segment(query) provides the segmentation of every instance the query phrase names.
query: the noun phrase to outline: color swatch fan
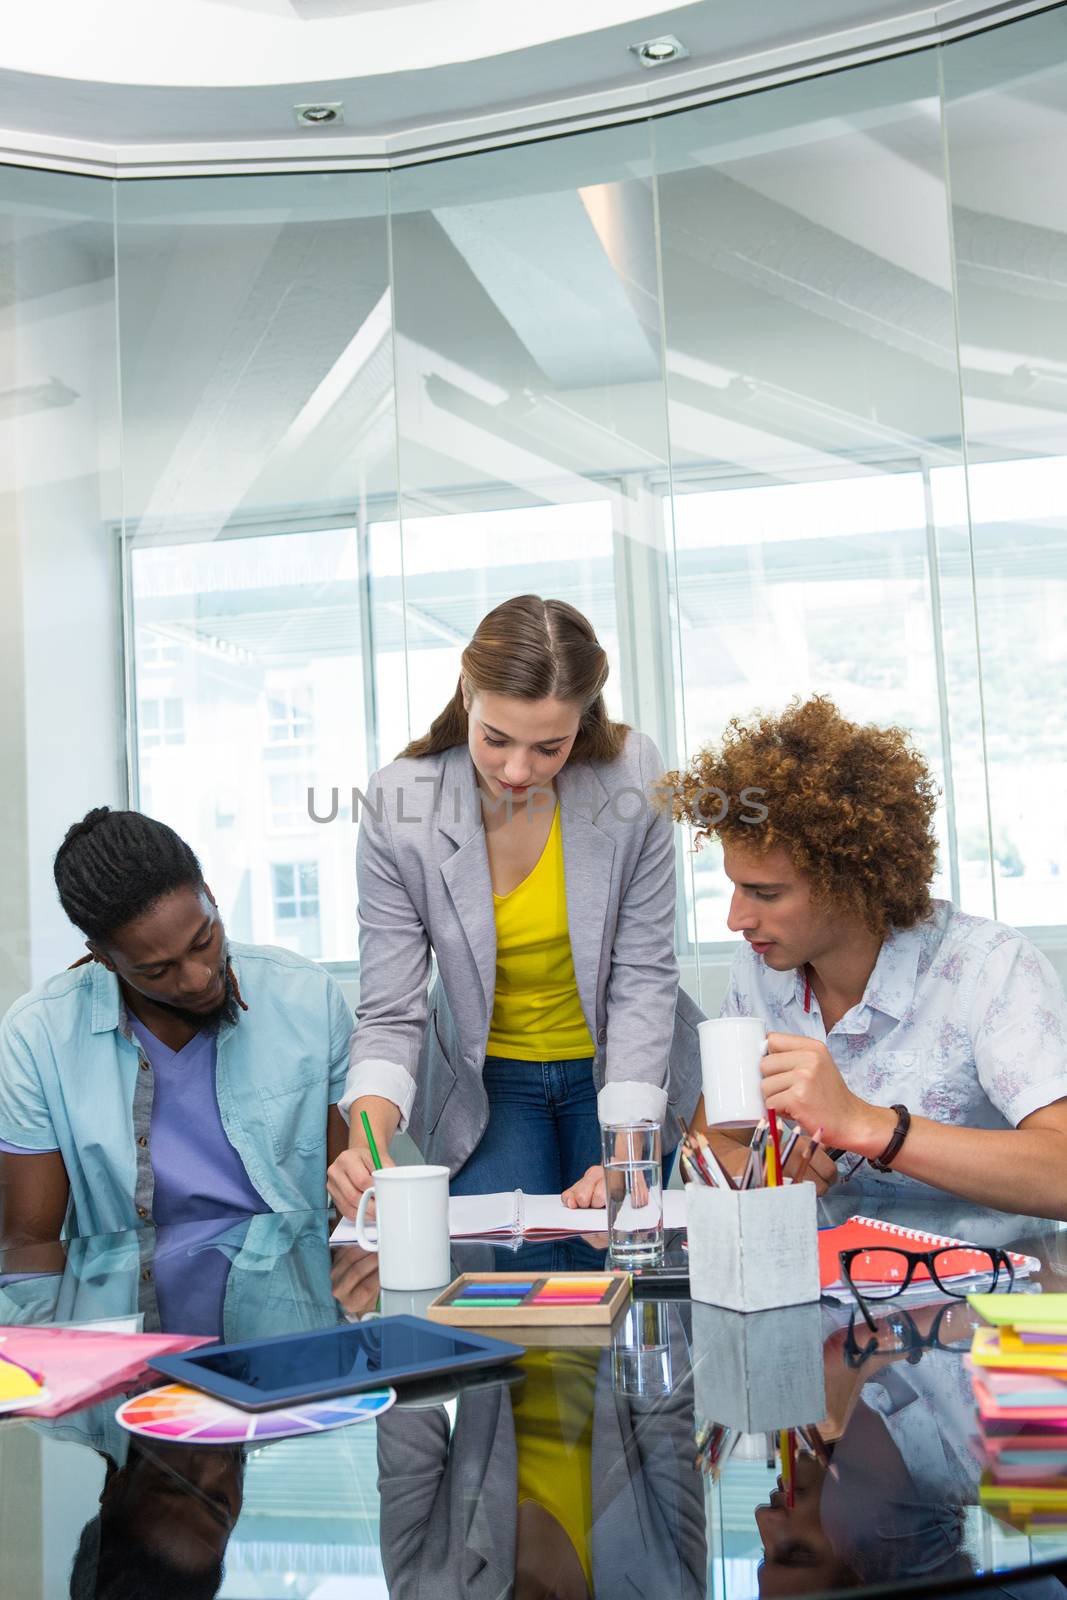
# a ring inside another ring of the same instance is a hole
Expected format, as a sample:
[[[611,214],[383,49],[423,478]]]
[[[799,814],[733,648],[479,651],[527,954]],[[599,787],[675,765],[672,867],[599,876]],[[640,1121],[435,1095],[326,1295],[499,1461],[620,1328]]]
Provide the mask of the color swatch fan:
[[[215,1445],[258,1444],[286,1438],[315,1434],[375,1418],[391,1407],[397,1397],[393,1388],[356,1394],[324,1401],[306,1402],[265,1412],[250,1413],[180,1384],[171,1384],[147,1392],[125,1402],[116,1410],[116,1420],[130,1433],[172,1443]]]

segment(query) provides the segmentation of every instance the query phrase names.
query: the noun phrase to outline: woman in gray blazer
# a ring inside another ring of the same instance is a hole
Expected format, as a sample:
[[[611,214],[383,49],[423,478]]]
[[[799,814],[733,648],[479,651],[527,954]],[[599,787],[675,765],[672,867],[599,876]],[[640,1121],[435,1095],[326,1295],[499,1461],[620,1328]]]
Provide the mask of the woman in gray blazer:
[[[373,1174],[359,1113],[366,1110],[383,1162],[393,1133],[406,1127],[427,1160],[450,1167],[453,1192],[566,1190],[599,1162],[599,1120],[654,1118],[664,1123],[664,1149],[671,1149],[696,1103],[700,1077],[695,1028],[702,1015],[679,991],[674,945],[675,863],[671,821],[651,798],[664,763],[649,738],[609,719],[603,699],[608,660],[588,620],[566,603],[527,595],[504,602],[483,619],[465,652],[457,690],[430,730],[372,778],[361,812],[357,851],[360,935],[360,995],[342,1111],[350,1118],[350,1148],[329,1168],[329,1192],[349,1217]],[[426,999],[434,957],[437,983]]]

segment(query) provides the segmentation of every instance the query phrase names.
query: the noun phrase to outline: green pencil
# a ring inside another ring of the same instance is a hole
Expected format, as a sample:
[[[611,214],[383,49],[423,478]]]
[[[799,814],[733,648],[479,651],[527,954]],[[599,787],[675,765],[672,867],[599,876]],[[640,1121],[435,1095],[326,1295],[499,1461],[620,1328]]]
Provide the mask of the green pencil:
[[[362,1125],[373,1160],[375,1169],[381,1169],[381,1161],[367,1113],[364,1109],[360,1114]]]

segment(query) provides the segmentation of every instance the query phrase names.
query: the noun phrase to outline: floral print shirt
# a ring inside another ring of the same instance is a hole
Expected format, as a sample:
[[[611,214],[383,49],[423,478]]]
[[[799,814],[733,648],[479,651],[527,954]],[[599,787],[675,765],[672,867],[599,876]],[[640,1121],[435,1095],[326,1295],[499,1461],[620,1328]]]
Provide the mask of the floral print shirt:
[[[769,1029],[824,1041],[850,1090],[878,1106],[904,1102],[914,1114],[953,1125],[994,1129],[1016,1126],[1031,1113],[1067,1095],[1067,999],[1052,965],[1022,934],[1004,924],[964,913],[949,902],[934,900],[931,916],[913,928],[889,932],[861,1000],[826,1034],[816,996],[808,993],[803,970],[773,971],[744,943],[735,956],[721,1014],[761,1016]],[[862,1169],[866,1182],[911,1181]]]

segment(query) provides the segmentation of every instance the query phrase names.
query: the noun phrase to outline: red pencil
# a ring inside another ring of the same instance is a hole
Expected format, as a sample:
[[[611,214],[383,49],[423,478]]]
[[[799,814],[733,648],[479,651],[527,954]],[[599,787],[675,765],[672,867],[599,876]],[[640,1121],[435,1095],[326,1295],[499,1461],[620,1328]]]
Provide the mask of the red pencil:
[[[769,1130],[773,1152],[774,1167],[777,1183],[780,1187],[783,1182],[783,1174],[781,1158],[781,1150],[777,1117],[776,1113],[772,1108],[768,1113]]]

